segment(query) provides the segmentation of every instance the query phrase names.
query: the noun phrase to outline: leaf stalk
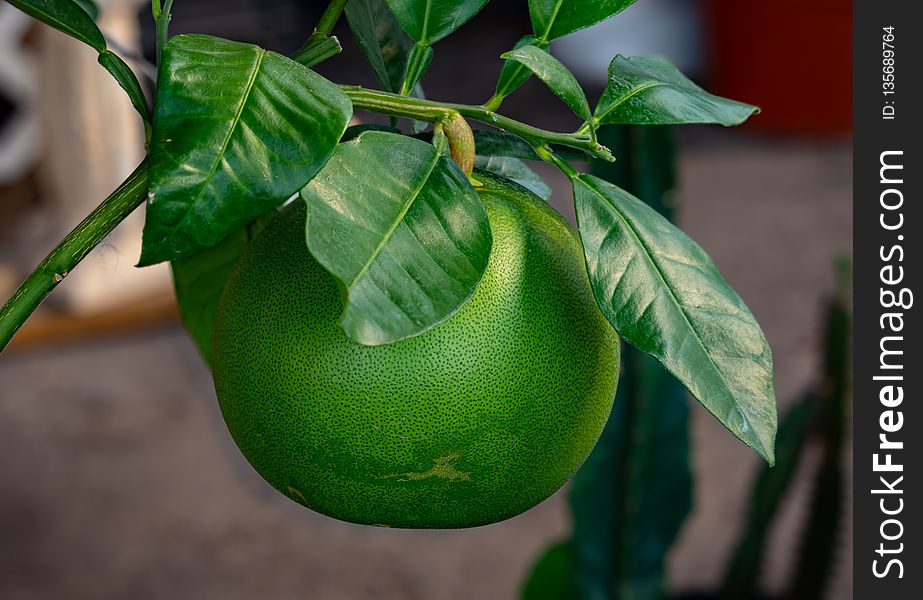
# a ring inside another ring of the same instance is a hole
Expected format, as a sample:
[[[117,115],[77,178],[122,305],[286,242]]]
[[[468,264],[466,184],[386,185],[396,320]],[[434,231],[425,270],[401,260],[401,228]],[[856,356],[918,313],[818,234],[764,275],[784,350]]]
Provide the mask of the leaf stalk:
[[[173,0],[163,0],[162,5],[160,0],[152,0],[152,12],[155,20],[156,42],[156,50],[157,64],[160,65],[162,52],[168,40],[168,33],[169,23],[172,17],[171,12]]]
[[[478,121],[519,136],[538,149],[552,144],[581,150],[592,156],[612,162],[614,158],[608,148],[600,144],[589,135],[577,133],[560,133],[547,131],[496,113],[481,106],[439,102],[403,96],[356,86],[340,86],[341,90],[349,97],[355,108],[401,117],[434,123],[441,122],[455,112],[466,118]]]
[[[330,36],[345,7],[347,0],[331,0],[321,16],[312,35],[317,35]]]
[[[310,68],[319,63],[340,53],[342,48],[337,38],[331,35],[334,27],[339,20],[345,8],[347,0],[331,0],[320,17],[311,35],[304,45],[292,55],[292,59]]]

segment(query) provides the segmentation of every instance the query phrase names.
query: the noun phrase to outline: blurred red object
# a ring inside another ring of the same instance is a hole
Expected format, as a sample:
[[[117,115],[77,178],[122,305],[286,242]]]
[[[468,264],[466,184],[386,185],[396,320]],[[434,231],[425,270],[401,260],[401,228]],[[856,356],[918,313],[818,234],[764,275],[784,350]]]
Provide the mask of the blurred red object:
[[[852,129],[852,3],[848,0],[779,0],[772,2],[745,0],[709,0],[712,87],[716,93],[760,106],[763,112],[750,122],[752,127],[791,133],[846,133]]]

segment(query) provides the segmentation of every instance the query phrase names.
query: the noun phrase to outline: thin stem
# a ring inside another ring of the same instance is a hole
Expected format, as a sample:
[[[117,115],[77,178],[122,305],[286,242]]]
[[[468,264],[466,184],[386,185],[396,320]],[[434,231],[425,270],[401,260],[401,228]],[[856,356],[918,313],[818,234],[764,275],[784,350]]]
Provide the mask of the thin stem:
[[[500,94],[496,93],[486,102],[485,102],[483,106],[486,110],[495,111],[500,108],[501,105],[505,98],[505,95]]]
[[[482,122],[517,135],[521,137],[537,148],[552,144],[578,149],[605,160],[614,160],[609,150],[585,134],[549,132],[498,114],[481,106],[447,103],[402,96],[355,86],[340,86],[341,90],[350,98],[355,108],[434,123],[442,120],[454,111],[466,118]]]
[[[137,168],[121,185],[63,239],[29,276],[0,310],[0,351],[1,353],[15,333],[42,301],[92,249],[138,206],[146,199],[148,190],[148,167],[146,159]]]
[[[313,35],[319,35],[329,36],[340,17],[348,0],[332,0],[322,14],[316,26]]]
[[[152,12],[155,20],[156,42],[156,54],[158,67],[160,65],[161,59],[162,51],[168,40],[168,33],[169,23],[171,19],[171,11],[173,0],[165,0],[161,7],[161,0],[152,0]]]
[[[554,153],[549,146],[545,146],[536,148],[536,152],[540,158],[547,162],[556,166],[571,180],[579,176],[579,172],[563,159]]]
[[[304,45],[292,55],[292,59],[305,65],[311,67],[343,51],[336,37],[331,35],[333,29],[344,11],[347,0],[331,0],[321,16],[311,35]]]
[[[600,125],[599,119],[594,116],[591,120],[585,123],[578,129],[578,133],[586,133],[594,131],[596,127]]]

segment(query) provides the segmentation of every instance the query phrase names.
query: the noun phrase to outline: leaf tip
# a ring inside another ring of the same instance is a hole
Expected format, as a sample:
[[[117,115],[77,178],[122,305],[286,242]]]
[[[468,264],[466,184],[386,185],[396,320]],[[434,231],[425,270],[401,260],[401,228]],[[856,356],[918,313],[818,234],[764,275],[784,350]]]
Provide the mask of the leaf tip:
[[[777,427],[774,420],[770,427],[763,431],[753,433],[745,438],[738,433],[738,437],[754,450],[759,456],[763,458],[769,467],[774,467],[776,462],[775,449],[775,443]]]

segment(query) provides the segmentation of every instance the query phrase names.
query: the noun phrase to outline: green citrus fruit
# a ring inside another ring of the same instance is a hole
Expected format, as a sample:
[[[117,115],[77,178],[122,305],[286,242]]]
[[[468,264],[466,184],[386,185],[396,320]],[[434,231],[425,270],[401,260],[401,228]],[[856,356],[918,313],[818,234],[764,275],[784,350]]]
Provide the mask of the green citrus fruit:
[[[479,191],[491,225],[493,247],[487,270],[471,299],[450,319],[419,336],[385,346],[367,347],[348,340],[338,324],[344,303],[336,281],[305,249],[305,207],[296,205],[273,217],[253,240],[228,283],[219,308],[213,339],[213,373],[220,407],[233,438],[249,462],[270,484],[292,499],[323,514],[351,522],[400,527],[439,528],[470,527],[499,521],[525,511],[555,492],[580,466],[597,440],[610,412],[618,375],[619,339],[597,308],[585,272],[581,247],[571,227],[542,201],[523,188],[492,176],[478,175],[486,183]]]

